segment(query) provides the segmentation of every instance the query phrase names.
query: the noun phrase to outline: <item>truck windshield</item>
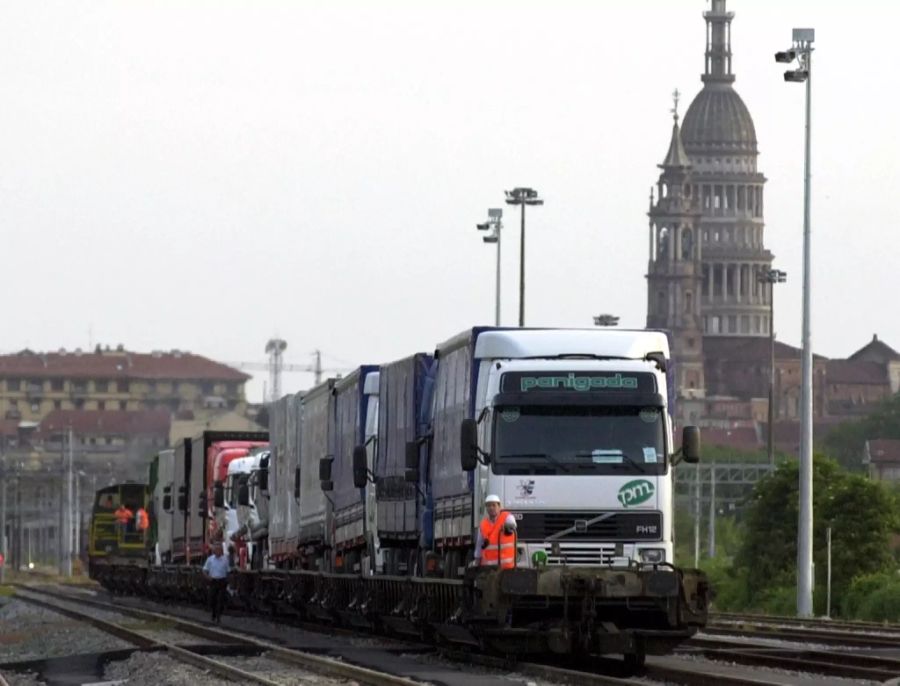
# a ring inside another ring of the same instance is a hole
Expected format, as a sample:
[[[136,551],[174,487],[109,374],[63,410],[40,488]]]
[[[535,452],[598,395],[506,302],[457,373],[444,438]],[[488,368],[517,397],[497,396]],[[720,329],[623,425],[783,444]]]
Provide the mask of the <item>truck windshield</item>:
[[[494,441],[491,466],[495,474],[587,475],[610,474],[660,474],[665,472],[665,436],[662,409],[655,407],[588,406],[522,406],[497,408],[494,423]]]

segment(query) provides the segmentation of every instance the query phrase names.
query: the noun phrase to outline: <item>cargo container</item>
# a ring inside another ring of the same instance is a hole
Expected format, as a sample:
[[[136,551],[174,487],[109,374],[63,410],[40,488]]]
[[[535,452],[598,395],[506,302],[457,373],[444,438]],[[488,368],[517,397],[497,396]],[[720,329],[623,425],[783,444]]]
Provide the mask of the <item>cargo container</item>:
[[[297,560],[299,528],[299,451],[295,449],[300,437],[301,426],[296,416],[302,409],[302,394],[285,396],[270,405],[270,460],[266,483],[262,489],[267,495],[269,511],[269,562],[276,567],[292,567]],[[292,417],[290,424],[291,433],[289,437],[288,417]]]
[[[429,427],[428,418],[431,399],[433,357],[423,352],[380,367],[379,376],[378,429],[375,455],[374,476],[376,484],[377,527],[382,563],[377,570],[389,574],[406,574],[415,569],[419,549],[428,546],[430,536],[422,533],[424,492],[415,481],[409,481],[410,469],[416,473],[419,464],[427,461]]]
[[[296,478],[299,486],[299,521],[298,540],[301,556],[301,567],[307,569],[330,569],[330,536],[326,535],[330,528],[330,514],[324,494],[321,488],[320,465],[322,459],[333,454],[334,438],[334,380],[330,379],[303,394],[300,415],[288,414],[288,436],[300,434],[296,445],[299,449],[298,469]],[[287,451],[292,452],[290,443]]]
[[[330,545],[333,550],[332,567],[337,571],[356,573],[363,571],[364,557],[367,569],[374,550],[367,540],[371,538],[366,521],[366,485],[358,486],[354,474],[354,452],[359,448],[366,451],[367,431],[369,412],[377,407],[377,366],[363,366],[353,371],[350,375],[335,382],[333,390],[334,402],[333,453],[324,457],[321,471],[322,487],[330,506],[332,520]]]

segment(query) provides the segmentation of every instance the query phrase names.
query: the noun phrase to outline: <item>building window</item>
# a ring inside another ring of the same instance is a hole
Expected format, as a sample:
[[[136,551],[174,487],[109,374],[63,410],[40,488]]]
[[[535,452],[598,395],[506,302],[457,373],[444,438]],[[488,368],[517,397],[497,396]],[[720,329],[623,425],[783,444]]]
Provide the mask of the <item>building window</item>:
[[[64,379],[59,378],[51,379],[51,390],[54,391],[59,392],[64,390],[65,383]]]
[[[77,398],[74,402],[75,409],[80,410],[84,409],[85,402],[83,398]]]
[[[119,401],[119,409],[122,410],[126,410],[127,408],[127,401],[126,401],[122,400],[124,401]]]
[[[106,409],[106,406],[105,401],[101,401],[103,400],[99,401],[98,402],[98,410],[102,410],[101,411]]]
[[[116,384],[117,392],[121,393],[125,393],[129,392],[129,382],[126,380],[118,380]]]
[[[40,410],[40,404],[38,403],[32,403],[31,405],[31,409],[32,413],[38,413]]]
[[[738,329],[737,328],[737,319],[735,315],[730,315],[728,318],[728,331],[732,333],[737,333]]]
[[[7,391],[21,391],[21,379],[7,379],[6,383]]]
[[[54,408],[55,410],[59,410],[62,409],[62,401],[60,400],[54,400],[53,402]]]
[[[105,393],[109,391],[109,380],[96,380],[94,383],[96,392]]]
[[[681,236],[681,258],[684,260],[688,260],[692,259],[693,247],[693,234],[691,229],[683,229]]]

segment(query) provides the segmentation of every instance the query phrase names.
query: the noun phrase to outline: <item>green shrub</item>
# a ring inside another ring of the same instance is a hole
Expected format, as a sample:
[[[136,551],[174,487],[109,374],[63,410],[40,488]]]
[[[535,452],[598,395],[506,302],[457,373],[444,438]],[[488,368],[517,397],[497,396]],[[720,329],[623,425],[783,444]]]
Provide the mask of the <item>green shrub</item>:
[[[896,622],[900,621],[900,581],[896,581],[875,591],[863,602],[857,618],[869,621],[883,621]]]
[[[873,594],[880,588],[891,585],[897,576],[887,571],[873,574],[862,575],[853,579],[847,592],[838,604],[841,616],[848,618],[858,618],[862,607]]]

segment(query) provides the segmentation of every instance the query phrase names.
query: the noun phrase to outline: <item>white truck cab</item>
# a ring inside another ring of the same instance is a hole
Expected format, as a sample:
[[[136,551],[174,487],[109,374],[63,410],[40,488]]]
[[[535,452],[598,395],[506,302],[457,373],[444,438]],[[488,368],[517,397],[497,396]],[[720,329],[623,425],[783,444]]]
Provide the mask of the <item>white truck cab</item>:
[[[666,372],[669,350],[666,334],[654,331],[564,330],[497,330],[480,333],[475,346],[474,363],[478,365],[475,418],[464,421],[463,436],[468,430],[477,447],[462,439],[463,467],[475,466],[475,521],[482,519],[484,496],[496,493],[517,521],[517,565],[615,565],[673,563],[673,441]]]

